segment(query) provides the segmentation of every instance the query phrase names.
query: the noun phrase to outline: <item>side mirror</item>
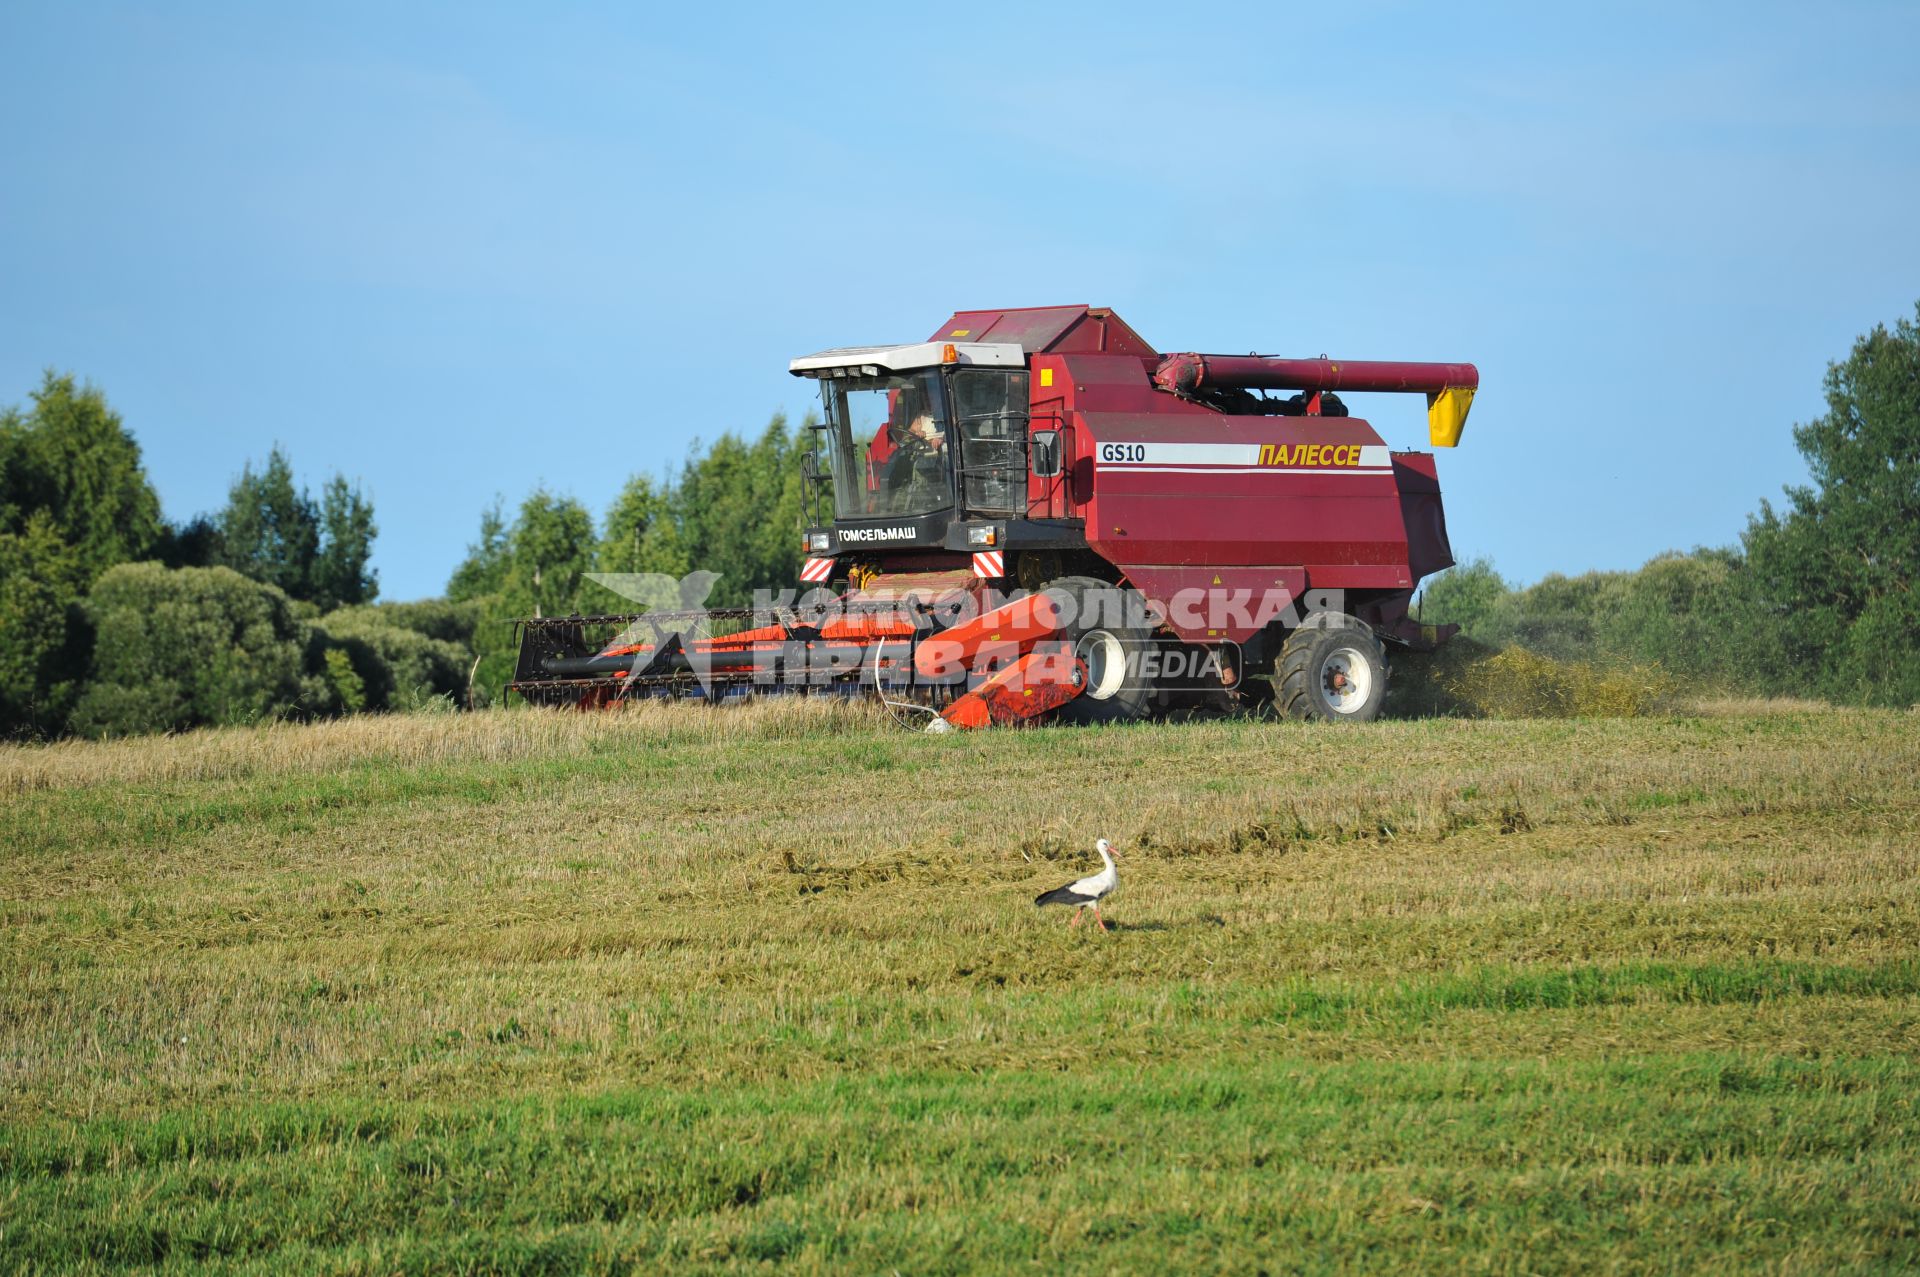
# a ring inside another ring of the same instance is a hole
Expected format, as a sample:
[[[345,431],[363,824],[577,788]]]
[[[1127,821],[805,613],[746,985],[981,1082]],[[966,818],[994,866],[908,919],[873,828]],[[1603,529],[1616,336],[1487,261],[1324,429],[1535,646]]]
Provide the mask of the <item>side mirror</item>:
[[[1032,474],[1037,477],[1046,478],[1056,477],[1061,473],[1062,467],[1060,432],[1056,430],[1034,431],[1030,437],[1030,461]]]

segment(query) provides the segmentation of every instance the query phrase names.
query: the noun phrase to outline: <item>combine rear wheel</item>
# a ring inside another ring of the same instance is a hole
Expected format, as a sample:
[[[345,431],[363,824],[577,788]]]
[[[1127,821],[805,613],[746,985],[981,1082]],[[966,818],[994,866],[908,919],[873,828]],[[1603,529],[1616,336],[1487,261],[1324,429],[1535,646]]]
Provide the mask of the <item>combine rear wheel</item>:
[[[1061,602],[1071,608],[1072,622],[1061,632],[1088,671],[1085,690],[1059,710],[1055,721],[1082,724],[1133,721],[1148,715],[1153,683],[1143,675],[1143,657],[1152,649],[1151,628],[1144,600],[1135,592],[1091,577],[1057,578],[1045,588],[1048,593],[1064,596]]]
[[[1385,698],[1388,672],[1381,643],[1366,625],[1354,618],[1336,614],[1321,614],[1287,636],[1273,680],[1276,710],[1286,718],[1335,722],[1367,722],[1377,717]]]

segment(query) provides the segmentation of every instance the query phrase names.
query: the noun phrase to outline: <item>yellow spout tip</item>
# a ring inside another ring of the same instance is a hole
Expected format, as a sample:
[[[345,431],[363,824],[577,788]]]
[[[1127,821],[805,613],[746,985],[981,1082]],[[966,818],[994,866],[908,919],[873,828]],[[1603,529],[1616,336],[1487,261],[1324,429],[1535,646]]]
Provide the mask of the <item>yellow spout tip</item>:
[[[1433,447],[1454,447],[1458,445],[1475,393],[1474,388],[1450,387],[1428,397],[1430,440]]]

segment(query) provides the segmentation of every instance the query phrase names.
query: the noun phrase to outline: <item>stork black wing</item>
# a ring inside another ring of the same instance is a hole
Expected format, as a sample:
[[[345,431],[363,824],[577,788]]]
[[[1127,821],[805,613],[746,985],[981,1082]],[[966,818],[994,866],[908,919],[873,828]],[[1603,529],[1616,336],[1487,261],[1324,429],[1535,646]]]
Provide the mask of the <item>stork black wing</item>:
[[[1096,898],[1073,891],[1070,884],[1045,892],[1035,899],[1036,906],[1043,906],[1056,904],[1069,906],[1090,904]]]

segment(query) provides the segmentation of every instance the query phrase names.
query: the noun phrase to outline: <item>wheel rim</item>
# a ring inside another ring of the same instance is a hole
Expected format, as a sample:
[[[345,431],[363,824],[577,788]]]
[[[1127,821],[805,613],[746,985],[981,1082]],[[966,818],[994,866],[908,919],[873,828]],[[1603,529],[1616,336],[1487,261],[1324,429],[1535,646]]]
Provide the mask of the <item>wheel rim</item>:
[[[1367,654],[1354,647],[1346,646],[1329,651],[1320,663],[1319,684],[1326,702],[1333,712],[1347,716],[1360,712],[1368,702],[1373,688],[1373,663]]]
[[[1125,650],[1119,638],[1106,630],[1094,630],[1081,637],[1075,645],[1075,655],[1087,668],[1087,684],[1081,695],[1094,700],[1108,700],[1122,689],[1126,675]]]

